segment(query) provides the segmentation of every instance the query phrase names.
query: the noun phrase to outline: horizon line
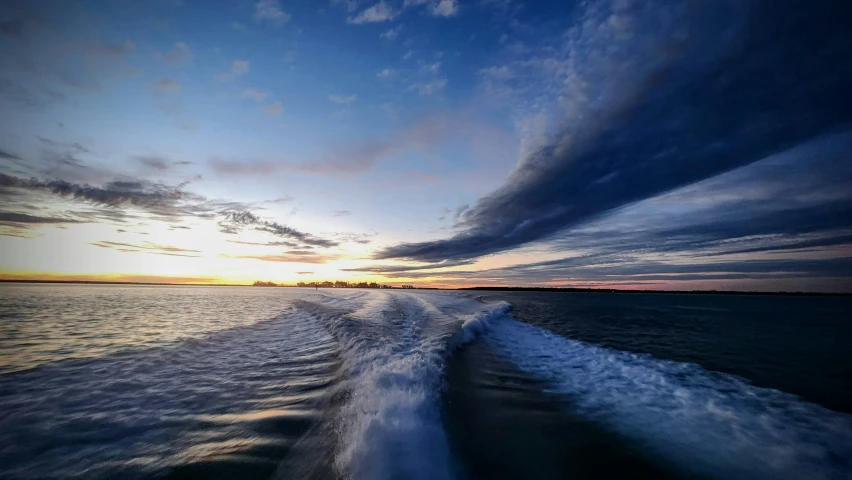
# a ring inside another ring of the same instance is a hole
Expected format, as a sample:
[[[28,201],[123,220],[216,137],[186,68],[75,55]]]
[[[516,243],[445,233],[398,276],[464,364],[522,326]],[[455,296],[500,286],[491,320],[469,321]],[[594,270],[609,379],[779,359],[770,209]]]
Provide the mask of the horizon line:
[[[558,293],[638,293],[661,294],[707,294],[730,295],[766,295],[789,296],[852,296],[852,292],[781,291],[732,290],[697,289],[693,290],[664,290],[630,289],[611,287],[580,287],[526,286],[480,286],[458,287],[439,287],[413,286],[413,289],[459,291],[469,290],[474,291],[480,290],[487,291],[538,291]],[[256,285],[245,283],[184,283],[113,281],[107,280],[68,280],[46,279],[0,279],[0,283],[68,284],[111,285],[175,286],[218,287],[284,288],[316,288],[312,286],[306,286],[300,287],[294,284]],[[358,287],[318,287],[322,288],[360,288]],[[391,286],[387,286],[392,289],[412,289]]]

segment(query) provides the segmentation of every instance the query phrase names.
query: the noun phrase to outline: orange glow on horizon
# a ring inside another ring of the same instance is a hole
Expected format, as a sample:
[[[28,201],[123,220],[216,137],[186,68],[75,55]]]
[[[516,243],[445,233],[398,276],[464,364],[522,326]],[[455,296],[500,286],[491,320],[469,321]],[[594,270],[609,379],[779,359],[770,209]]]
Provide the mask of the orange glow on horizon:
[[[744,290],[723,282],[704,281],[699,283],[691,282],[674,282],[647,284],[625,281],[621,283],[588,281],[549,281],[522,283],[451,282],[436,278],[432,279],[390,280],[375,275],[362,278],[346,278],[350,282],[374,282],[392,286],[411,285],[424,288],[455,289],[476,287],[567,288],[626,290]],[[261,278],[249,281],[216,277],[165,276],[137,274],[68,274],[53,272],[1,272],[0,281],[82,282],[127,283],[177,285],[222,285],[249,286],[255,281],[267,281]],[[283,286],[294,286],[299,280],[307,283],[312,282],[336,281],[333,279],[305,274],[304,278],[291,282],[273,282]]]

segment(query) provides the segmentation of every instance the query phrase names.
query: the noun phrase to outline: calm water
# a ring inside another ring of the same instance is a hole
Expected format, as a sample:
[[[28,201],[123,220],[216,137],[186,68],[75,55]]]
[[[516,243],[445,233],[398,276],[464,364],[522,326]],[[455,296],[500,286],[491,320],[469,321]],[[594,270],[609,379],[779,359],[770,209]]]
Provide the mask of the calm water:
[[[261,288],[45,285],[5,284],[0,289],[0,478],[425,478],[851,478],[852,471],[852,298],[398,291],[312,290]]]

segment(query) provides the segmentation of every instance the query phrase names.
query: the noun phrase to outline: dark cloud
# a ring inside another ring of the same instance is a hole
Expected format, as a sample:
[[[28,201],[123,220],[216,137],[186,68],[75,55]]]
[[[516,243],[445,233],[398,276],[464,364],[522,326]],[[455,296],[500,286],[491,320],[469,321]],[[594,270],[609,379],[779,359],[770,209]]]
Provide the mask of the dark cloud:
[[[417,271],[430,270],[468,265],[475,263],[471,260],[466,260],[462,261],[446,261],[437,263],[422,265],[375,265],[355,268],[341,269],[343,271],[358,272],[381,273],[397,273]]]
[[[304,272],[295,272],[299,275],[305,275],[314,274],[314,272],[310,272],[306,271]]]
[[[352,212],[348,210],[338,210],[340,211],[335,211],[332,215],[333,217],[337,217],[348,216],[352,214]]]
[[[2,158],[19,161],[24,161],[24,159],[18,156],[2,150],[0,150],[0,158]]]
[[[622,85],[583,105],[563,130],[552,142],[527,156],[503,186],[462,213],[458,220],[459,233],[448,239],[387,247],[376,254],[375,259],[404,258],[429,262],[476,257],[505,250],[550,237],[567,228],[578,226],[613,210],[756,161],[852,122],[852,98],[847,91],[852,79],[852,31],[845,20],[852,12],[852,5],[840,2],[802,2],[784,0],[770,3],[754,2],[747,4],[704,4],[686,24],[651,52],[654,56],[631,61],[644,67]]]
[[[57,217],[51,217],[35,216],[26,214],[10,212],[0,212],[0,225],[19,224],[52,224],[75,223],[82,223],[81,221],[73,219]]]
[[[596,261],[589,258],[567,258],[556,260],[524,264],[494,269],[441,272],[405,272],[384,274],[389,278],[428,279],[444,279],[456,283],[484,283],[510,285],[537,283],[544,281],[555,282],[601,282],[601,285],[653,281],[675,286],[678,282],[700,280],[757,280],[819,278],[852,278],[852,258],[771,260],[745,260],[676,264],[653,261],[608,263],[603,259]]]
[[[139,156],[135,158],[137,161],[146,166],[161,171],[168,170],[172,164],[171,162],[164,158],[155,156]]]
[[[172,187],[145,181],[116,181],[110,182],[101,187],[86,185],[81,185],[61,180],[39,180],[34,178],[26,179],[0,174],[0,188],[17,188],[33,191],[41,191],[64,197],[87,201],[99,205],[114,207],[129,205],[163,212],[167,210],[178,208],[179,204],[188,199],[202,200],[202,197],[192,195],[182,190],[183,184]]]
[[[192,162],[186,161],[181,161],[173,162],[167,158],[155,155],[143,155],[134,157],[134,159],[143,165],[152,169],[162,171],[168,170],[177,166],[183,166],[192,164]]]
[[[92,153],[92,151],[78,142],[63,142],[49,139],[39,136],[37,136],[38,139],[42,144],[54,147],[71,150],[80,153]]]
[[[784,275],[792,277],[852,277],[852,258],[832,258],[815,260],[799,259],[777,260],[743,260],[680,264],[649,261],[615,265],[582,265],[574,259],[567,259],[516,266],[503,269],[510,276],[522,276],[526,274],[539,274],[546,270],[551,275],[558,277],[580,276],[584,279],[606,280],[614,277],[618,279],[659,280],[729,279],[734,278],[777,278]]]
[[[577,250],[610,254],[687,254],[694,257],[776,252],[833,247],[850,243],[852,224],[852,164],[848,151],[852,151],[852,130],[818,140],[751,165],[633,206],[585,227],[571,230],[546,243],[555,250]]]
[[[34,178],[26,179],[0,173],[0,198],[11,198],[26,193],[44,193],[86,202],[102,207],[93,211],[74,212],[76,217],[90,221],[106,219],[122,223],[135,216],[127,212],[132,207],[151,215],[151,219],[169,222],[180,222],[187,218],[209,220],[218,219],[220,230],[225,233],[238,234],[245,226],[288,239],[289,243],[279,244],[295,248],[330,247],[338,246],[339,242],[300,231],[271,220],[265,220],[246,209],[248,205],[240,202],[212,200],[185,190],[187,182],[173,186],[139,180],[119,180],[108,182],[101,187],[73,183],[62,180],[42,180]]]
[[[225,213],[224,218],[219,222],[220,230],[224,233],[234,234],[239,232],[242,228],[247,226],[252,227],[256,230],[266,232],[280,237],[289,238],[303,244],[327,248],[339,245],[338,242],[323,238],[318,237],[278,223],[277,222],[264,220],[252,213],[247,211],[231,211]]]
[[[564,232],[543,243],[540,248],[548,252],[572,252],[565,258],[484,270],[434,271],[447,263],[414,266],[377,266],[364,269],[393,278],[442,279],[454,284],[487,284],[508,285],[562,282],[572,286],[580,282],[596,282],[597,286],[638,285],[637,281],[652,282],[674,289],[684,282],[730,281],[742,286],[777,285],[777,281],[786,280],[783,288],[844,291],[852,288],[850,265],[852,258],[852,168],[848,151],[852,151],[852,131],[844,131],[817,140],[750,165],[610,213],[597,221]],[[828,279],[815,285],[812,279]],[[706,282],[692,287],[707,288]]]

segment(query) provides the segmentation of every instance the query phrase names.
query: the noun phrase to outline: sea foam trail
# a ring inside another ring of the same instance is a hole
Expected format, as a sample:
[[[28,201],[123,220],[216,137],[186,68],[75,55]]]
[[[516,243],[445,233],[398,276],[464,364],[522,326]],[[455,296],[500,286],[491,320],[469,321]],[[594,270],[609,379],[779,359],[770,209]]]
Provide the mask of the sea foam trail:
[[[335,296],[322,299],[318,302],[303,302],[300,307],[318,317],[338,340],[348,376],[341,385],[346,397],[335,420],[337,427],[336,469],[342,477],[356,479],[442,479],[455,477],[457,472],[441,419],[440,400],[446,356],[465,338],[463,324],[473,325],[479,317],[488,315],[492,308],[468,299],[450,295],[390,292],[374,292],[367,296],[355,298],[348,304]]]
[[[568,404],[575,412],[635,441],[651,455],[660,457],[687,471],[719,478],[791,478],[831,479],[852,478],[852,417],[832,411],[779,391],[756,387],[737,377],[705,370],[698,365],[659,360],[649,356],[606,349],[556,335],[542,329],[504,317],[481,319],[469,329],[481,332],[483,340],[523,371],[550,384],[554,393],[565,396]]]

